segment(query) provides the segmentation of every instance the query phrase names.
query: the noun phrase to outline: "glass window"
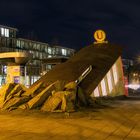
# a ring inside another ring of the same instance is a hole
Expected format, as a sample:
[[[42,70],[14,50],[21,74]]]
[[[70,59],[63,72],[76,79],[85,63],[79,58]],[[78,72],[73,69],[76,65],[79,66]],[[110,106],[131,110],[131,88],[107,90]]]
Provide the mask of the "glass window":
[[[44,47],[45,49],[46,54],[48,52],[48,48],[46,45]]]
[[[29,42],[30,49],[32,49],[32,42]]]
[[[59,54],[59,48],[56,48],[55,50],[55,54]]]
[[[104,78],[101,82],[102,95],[105,96],[107,95],[106,85],[105,82]]]
[[[28,45],[29,46],[27,42],[25,40],[24,45],[26,49],[28,49]]]
[[[17,40],[17,47],[20,47],[20,40]]]
[[[107,74],[107,78],[108,84],[109,92],[111,92],[113,88],[112,82],[112,78],[110,70]]]
[[[7,37],[9,37],[9,29],[3,28],[1,28],[1,35]]]
[[[35,54],[36,52],[36,56],[34,57],[38,58],[39,56],[39,52],[36,51]]]
[[[36,43],[33,44],[33,49],[37,50],[36,49]]]
[[[43,54],[43,59],[46,59],[47,57],[47,56],[44,52]]]
[[[112,68],[113,72],[114,82],[116,85],[118,81],[118,76],[116,64],[114,64]]]
[[[41,47],[40,50],[43,51],[44,51],[44,46],[42,45],[39,46]]]
[[[46,70],[51,70],[52,68],[53,67],[49,64],[47,65],[46,66]]]
[[[24,48],[24,41],[21,41],[21,48]]]
[[[67,54],[70,55],[70,50],[67,50]]]
[[[5,37],[9,37],[9,29],[5,29]]]
[[[4,28],[1,28],[1,35],[4,36],[5,35],[4,30]]]
[[[40,55],[40,59],[44,58],[43,57],[41,52]]]
[[[65,55],[66,57],[66,49],[62,49],[62,55]]]
[[[40,50],[40,44],[37,44],[37,50]]]
[[[51,47],[48,47],[48,54],[51,54],[52,52],[52,51]]]
[[[55,48],[52,48],[52,54],[55,55]]]

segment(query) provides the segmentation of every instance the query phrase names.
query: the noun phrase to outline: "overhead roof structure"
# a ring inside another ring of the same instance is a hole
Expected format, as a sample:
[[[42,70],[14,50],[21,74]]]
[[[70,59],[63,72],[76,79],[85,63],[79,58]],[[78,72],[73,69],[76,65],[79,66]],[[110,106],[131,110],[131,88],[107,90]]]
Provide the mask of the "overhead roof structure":
[[[24,64],[27,63],[28,60],[32,58],[32,55],[26,52],[6,52],[4,53],[0,53],[0,62],[7,63]]]

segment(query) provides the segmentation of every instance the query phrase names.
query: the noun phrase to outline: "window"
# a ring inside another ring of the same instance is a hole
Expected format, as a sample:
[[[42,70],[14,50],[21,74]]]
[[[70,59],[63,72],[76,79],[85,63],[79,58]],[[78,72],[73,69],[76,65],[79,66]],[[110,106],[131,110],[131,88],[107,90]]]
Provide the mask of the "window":
[[[110,70],[107,74],[107,78],[108,84],[109,92],[111,92],[113,88],[112,81],[111,73]]]
[[[55,54],[57,54],[58,55],[60,51],[59,48],[56,48],[55,50]]]
[[[20,47],[20,40],[17,40],[17,47]]]
[[[4,36],[5,35],[4,32],[4,28],[1,28],[1,35]]]
[[[24,44],[24,48],[27,49],[28,49],[28,45],[29,47],[28,42],[25,41]]]
[[[70,56],[70,52],[71,53],[69,49],[67,52],[68,56]]]
[[[35,58],[39,58],[39,52],[37,51],[35,52],[36,54]]]
[[[53,67],[49,64],[47,65],[46,66],[46,70],[51,70],[52,68]]]
[[[45,51],[45,46],[43,45],[39,46],[41,47],[40,51]]]
[[[102,95],[105,96],[107,95],[106,85],[105,82],[104,78],[101,82]]]
[[[1,28],[1,35],[7,37],[9,37],[9,29],[3,28]]]
[[[47,56],[44,52],[43,54],[43,59],[46,59],[47,57]]]
[[[5,29],[5,37],[9,37],[9,29]]]
[[[33,49],[36,50],[36,44],[34,42],[33,47]]]
[[[24,41],[21,41],[21,48],[24,48]]]
[[[44,47],[45,49],[46,54],[48,52],[48,48],[46,45]]]
[[[51,54],[52,52],[52,51],[51,47],[48,47],[48,54]]]
[[[116,85],[118,81],[118,76],[116,64],[114,64],[112,68],[113,72],[114,82]]]
[[[66,57],[66,49],[62,49],[62,55],[65,55]]]
[[[40,59],[44,58],[43,57],[42,53],[40,53]]]
[[[37,50],[40,50],[40,44],[37,44]]]
[[[55,48],[52,48],[52,54],[55,55]]]

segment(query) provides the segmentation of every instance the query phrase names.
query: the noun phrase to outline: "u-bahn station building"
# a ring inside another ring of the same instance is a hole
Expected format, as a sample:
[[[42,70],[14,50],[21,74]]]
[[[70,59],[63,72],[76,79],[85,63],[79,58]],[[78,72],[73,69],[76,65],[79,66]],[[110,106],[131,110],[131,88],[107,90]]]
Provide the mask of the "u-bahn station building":
[[[36,81],[44,74],[51,69],[55,65],[64,61],[68,59],[69,57],[74,55],[75,50],[68,48],[60,46],[52,46],[47,43],[40,42],[21,38],[18,38],[17,35],[18,29],[0,25],[0,86],[1,86],[5,83],[12,82],[17,83],[21,83],[28,87],[34,83]]]

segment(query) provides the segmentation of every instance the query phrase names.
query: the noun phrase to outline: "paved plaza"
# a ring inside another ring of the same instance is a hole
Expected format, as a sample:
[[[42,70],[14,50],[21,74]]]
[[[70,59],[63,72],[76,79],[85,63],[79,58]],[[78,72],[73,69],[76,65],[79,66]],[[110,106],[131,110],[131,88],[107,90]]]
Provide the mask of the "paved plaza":
[[[114,140],[140,140],[140,98],[133,97],[133,98],[117,100],[107,101],[101,105],[96,105],[95,107],[88,109],[82,109],[79,111],[71,114],[65,113],[66,114],[60,113],[41,113],[37,111],[26,111],[0,112],[0,140],[58,140]]]

